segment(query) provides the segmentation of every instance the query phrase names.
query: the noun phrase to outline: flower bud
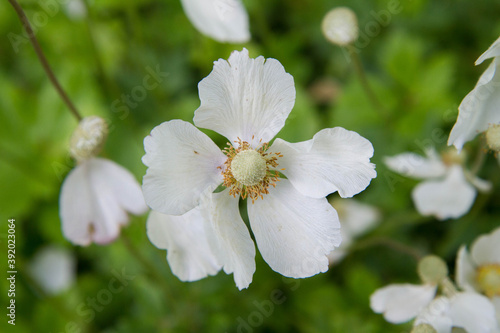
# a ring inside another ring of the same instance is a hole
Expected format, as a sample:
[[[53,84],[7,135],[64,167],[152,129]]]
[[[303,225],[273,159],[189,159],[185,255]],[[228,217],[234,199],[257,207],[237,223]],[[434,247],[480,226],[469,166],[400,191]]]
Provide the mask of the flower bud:
[[[73,134],[70,141],[70,155],[79,162],[88,159],[97,155],[101,150],[107,137],[108,132],[108,128],[107,124],[103,118],[96,116],[89,116],[80,121],[80,122]]]
[[[446,264],[443,259],[437,256],[433,255],[429,255],[420,260],[418,264],[418,273],[422,281],[427,284],[437,284],[443,280],[448,274],[448,269]]]
[[[350,9],[346,7],[337,7],[327,13],[322,22],[322,30],[324,35],[327,40],[334,44],[342,46],[350,44],[357,40],[358,36],[358,24],[356,14]]]
[[[427,324],[419,324],[412,329],[411,333],[437,333],[437,332],[431,325]]]
[[[486,142],[489,148],[494,151],[496,152],[500,152],[500,124],[496,125],[490,125],[490,126],[486,132]]]

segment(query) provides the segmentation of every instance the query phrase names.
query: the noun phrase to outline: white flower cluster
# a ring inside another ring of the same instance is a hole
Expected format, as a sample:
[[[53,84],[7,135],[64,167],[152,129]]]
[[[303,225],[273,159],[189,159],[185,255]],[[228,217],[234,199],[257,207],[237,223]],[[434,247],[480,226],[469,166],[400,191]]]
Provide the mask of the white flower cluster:
[[[500,333],[500,227],[490,234],[479,237],[473,244],[470,255],[463,245],[457,255],[455,278],[459,291],[448,278],[446,264],[440,258],[433,256],[423,258],[419,263],[419,274],[423,283],[419,285],[407,284],[394,284],[379,289],[373,293],[370,299],[370,307],[377,313],[383,313],[386,320],[394,324],[403,323],[414,319],[414,332],[423,332],[428,325],[433,328],[428,332],[449,333],[453,327],[464,329],[471,333]],[[442,293],[437,296],[438,286]]]

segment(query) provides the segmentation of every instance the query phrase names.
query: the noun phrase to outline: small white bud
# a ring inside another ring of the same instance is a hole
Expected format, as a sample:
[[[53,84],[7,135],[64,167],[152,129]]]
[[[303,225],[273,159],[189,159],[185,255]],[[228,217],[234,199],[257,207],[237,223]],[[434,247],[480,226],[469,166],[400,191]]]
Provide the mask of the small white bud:
[[[103,118],[96,116],[89,116],[80,121],[80,122],[73,134],[70,141],[70,155],[79,162],[88,159],[97,155],[101,150],[107,137],[108,131],[108,127],[106,122]]]
[[[433,255],[428,255],[420,260],[418,264],[418,273],[421,279],[424,283],[433,284],[437,284],[441,282],[448,274],[448,269],[446,264],[443,259],[437,256]]]
[[[350,44],[358,39],[358,24],[356,14],[350,9],[346,7],[337,7],[327,13],[322,22],[322,30],[324,35],[327,40],[334,44],[342,46]]]
[[[490,126],[486,132],[486,142],[489,148],[494,151],[496,152],[500,152],[500,124],[496,125],[490,125]]]

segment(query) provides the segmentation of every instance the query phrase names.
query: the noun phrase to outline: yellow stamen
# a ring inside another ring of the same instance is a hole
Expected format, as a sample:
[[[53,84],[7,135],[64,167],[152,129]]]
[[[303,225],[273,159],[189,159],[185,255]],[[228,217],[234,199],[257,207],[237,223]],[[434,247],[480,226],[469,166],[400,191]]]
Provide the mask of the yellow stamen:
[[[480,266],[477,270],[476,281],[483,292],[489,297],[500,296],[500,264],[487,264]]]

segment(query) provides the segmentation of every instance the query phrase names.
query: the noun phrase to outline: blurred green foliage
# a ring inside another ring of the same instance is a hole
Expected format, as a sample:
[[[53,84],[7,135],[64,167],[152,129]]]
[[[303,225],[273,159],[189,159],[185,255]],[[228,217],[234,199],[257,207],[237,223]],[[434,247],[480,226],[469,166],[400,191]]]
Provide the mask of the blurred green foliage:
[[[434,253],[447,260],[451,269],[458,246],[492,230],[500,222],[498,165],[491,155],[479,175],[496,183],[494,192],[479,195],[470,213],[460,219],[441,222],[417,215],[409,195],[416,182],[389,172],[382,162],[382,157],[408,151],[420,152],[429,143],[442,150],[456,118],[458,104],[475,84],[486,65],[474,67],[474,61],[500,34],[500,3],[492,0],[400,0],[398,13],[383,17],[393,0],[310,1],[292,0],[265,0],[243,1],[249,13],[252,40],[244,45],[219,44],[195,31],[183,11],[179,0],[88,1],[88,17],[70,18],[64,5],[57,5],[57,12],[48,13],[41,4],[49,1],[20,1],[30,20],[45,12],[48,19],[35,28],[38,39],[59,80],[83,116],[98,114],[109,120],[112,129],[103,155],[130,169],[140,180],[146,169],[141,162],[143,138],[159,123],[176,117],[190,122],[199,103],[196,84],[211,71],[214,60],[227,58],[232,50],[247,47],[251,57],[277,58],[294,78],[297,92],[296,105],[279,137],[294,142],[310,139],[321,128],[339,126],[356,131],[374,143],[378,177],[356,198],[380,208],[383,216],[380,226],[360,240],[360,245],[375,237],[392,239],[407,244],[423,254]],[[1,242],[6,245],[7,218],[15,218],[18,273],[16,296],[17,316],[15,329],[6,323],[4,313],[0,326],[2,332],[374,332],[410,332],[410,324],[392,325],[369,309],[369,295],[384,284],[400,282],[417,283],[416,262],[406,254],[382,245],[360,246],[326,273],[303,280],[286,279],[271,270],[259,255],[253,282],[247,290],[238,291],[231,277],[222,273],[198,282],[183,283],[171,274],[163,252],[150,244],[145,233],[146,216],[132,218],[130,226],[123,230],[134,249],[158,271],[147,270],[121,238],[109,246],[74,247],[62,237],[58,212],[58,199],[61,182],[74,165],[68,154],[68,139],[77,124],[51,85],[7,0],[0,4],[0,69],[0,126]],[[325,41],[319,26],[327,10],[343,4],[357,12],[362,35],[379,26],[358,50],[369,80],[385,110],[386,118],[380,116],[364,93],[346,51]],[[57,244],[70,250],[78,258],[78,277],[74,287],[59,296],[43,296],[26,273],[26,265],[38,249],[47,244]],[[122,270],[134,277],[98,311],[87,304]],[[128,105],[122,98],[143,82],[150,69],[169,74],[141,100]],[[7,281],[3,278],[0,283],[2,306],[6,304]],[[472,158],[477,149],[477,140],[467,146]],[[326,88],[327,93],[319,94],[317,89]],[[222,145],[225,139],[213,136]]]

